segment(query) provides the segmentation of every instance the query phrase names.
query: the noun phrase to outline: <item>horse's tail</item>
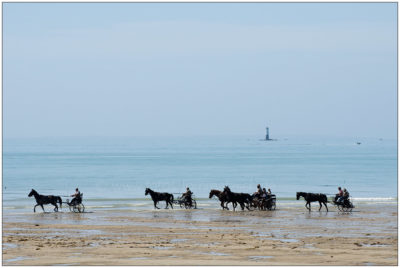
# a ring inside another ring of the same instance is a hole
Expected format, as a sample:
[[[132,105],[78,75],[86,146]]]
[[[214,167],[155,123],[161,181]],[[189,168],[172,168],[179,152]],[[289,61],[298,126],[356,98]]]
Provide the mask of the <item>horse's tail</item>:
[[[170,194],[170,201],[173,202],[174,202],[174,198],[173,194]]]
[[[59,201],[60,207],[61,209],[62,207],[62,200],[60,196],[57,196],[57,200]]]

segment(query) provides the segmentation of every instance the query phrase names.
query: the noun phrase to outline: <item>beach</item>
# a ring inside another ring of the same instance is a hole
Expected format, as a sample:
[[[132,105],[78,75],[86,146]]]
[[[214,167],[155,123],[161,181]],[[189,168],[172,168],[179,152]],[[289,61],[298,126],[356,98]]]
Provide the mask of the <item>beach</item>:
[[[392,202],[364,203],[355,203],[356,207],[351,213],[342,213],[330,204],[328,212],[317,210],[318,206],[314,205],[311,213],[304,208],[304,202],[279,207],[274,211],[223,211],[217,208],[198,209],[194,210],[176,209],[113,210],[93,211],[88,210],[84,213],[61,212],[42,213],[19,213],[3,215],[3,265],[394,265],[398,265],[397,240],[397,204]]]

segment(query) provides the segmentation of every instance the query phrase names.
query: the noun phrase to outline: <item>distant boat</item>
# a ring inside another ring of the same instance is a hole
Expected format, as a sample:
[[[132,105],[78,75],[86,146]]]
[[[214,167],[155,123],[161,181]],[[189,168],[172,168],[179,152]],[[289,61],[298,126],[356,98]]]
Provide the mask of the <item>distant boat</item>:
[[[361,143],[362,142],[357,142],[357,145],[360,145]]]

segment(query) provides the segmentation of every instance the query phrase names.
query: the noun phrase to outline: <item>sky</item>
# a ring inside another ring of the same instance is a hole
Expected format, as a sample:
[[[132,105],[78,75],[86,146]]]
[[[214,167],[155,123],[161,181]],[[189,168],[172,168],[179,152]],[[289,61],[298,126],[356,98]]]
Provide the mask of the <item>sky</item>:
[[[109,136],[185,136],[214,135],[264,135],[266,125],[276,137],[287,135],[321,135],[359,137],[397,138],[397,3],[3,3],[3,134],[4,138],[27,137]]]

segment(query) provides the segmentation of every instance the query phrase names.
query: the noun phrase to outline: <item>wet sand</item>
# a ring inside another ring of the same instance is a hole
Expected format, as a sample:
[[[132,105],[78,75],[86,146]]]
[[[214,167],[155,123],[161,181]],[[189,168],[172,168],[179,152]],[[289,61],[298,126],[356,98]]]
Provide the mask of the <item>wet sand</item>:
[[[397,240],[397,204],[361,204],[351,213],[341,213],[331,206],[331,212],[307,212],[303,206],[286,207],[273,211],[224,211],[217,209],[179,210],[135,210],[106,211],[78,214],[66,212],[52,213],[27,213],[3,215],[3,265],[394,265],[398,265]]]

